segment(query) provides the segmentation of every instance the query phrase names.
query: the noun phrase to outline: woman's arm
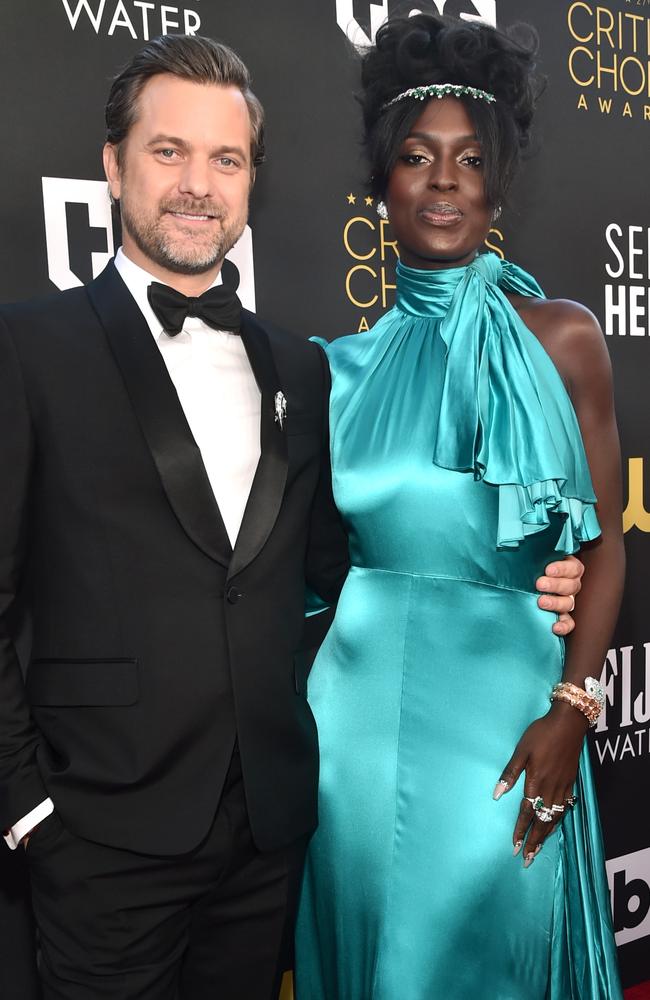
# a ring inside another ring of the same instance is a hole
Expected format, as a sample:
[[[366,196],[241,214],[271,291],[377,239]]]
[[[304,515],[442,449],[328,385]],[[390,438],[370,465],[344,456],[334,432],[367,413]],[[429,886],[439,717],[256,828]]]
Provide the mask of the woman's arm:
[[[618,614],[623,590],[625,560],[622,531],[622,496],[620,451],[614,410],[611,365],[603,335],[595,318],[589,311],[573,302],[555,301],[527,305],[519,309],[523,320],[537,336],[553,360],[567,387],[578,418],[598,502],[597,511],[602,531],[601,537],[582,548],[580,556],[586,568],[580,600],[575,612],[576,630],[568,641],[563,679],[584,688],[586,676],[599,677]],[[558,701],[552,703],[546,716],[536,721],[526,730],[502,776],[511,788],[524,768],[526,772],[525,796],[541,796],[546,805],[562,805],[571,792],[577,772],[579,756],[588,726],[587,718],[570,705]],[[528,865],[538,849],[555,825],[534,819],[532,805],[524,800],[513,838],[516,854],[528,831],[524,853]]]

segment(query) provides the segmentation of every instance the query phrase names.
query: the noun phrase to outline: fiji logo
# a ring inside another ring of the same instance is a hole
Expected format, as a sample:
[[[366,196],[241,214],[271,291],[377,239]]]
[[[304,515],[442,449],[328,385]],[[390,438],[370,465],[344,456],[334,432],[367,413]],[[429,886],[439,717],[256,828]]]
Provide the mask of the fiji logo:
[[[141,38],[147,40],[158,35],[165,35],[177,30],[189,35],[197,34],[201,27],[201,18],[197,12],[178,5],[174,6],[161,4],[158,10],[156,3],[139,0],[60,0],[73,32],[79,27],[84,31],[91,27],[97,35],[105,33],[110,37],[124,37],[128,34],[133,40]]]
[[[368,45],[372,43],[379,27],[392,12],[404,12],[404,0],[336,0],[336,10],[337,24],[352,42],[357,45]],[[429,0],[425,0],[410,10],[410,15],[421,13],[437,13],[441,15],[454,16],[470,21],[482,21],[497,27],[497,0]]]

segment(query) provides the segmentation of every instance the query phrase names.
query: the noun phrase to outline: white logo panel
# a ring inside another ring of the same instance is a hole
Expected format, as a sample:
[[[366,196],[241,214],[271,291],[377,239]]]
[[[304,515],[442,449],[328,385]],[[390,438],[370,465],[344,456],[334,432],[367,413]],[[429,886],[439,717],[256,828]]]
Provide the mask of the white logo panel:
[[[237,266],[240,277],[240,282],[237,293],[244,307],[251,311],[255,312],[255,288],[252,232],[250,226],[247,225],[242,235],[230,252],[225,256]]]
[[[71,203],[87,204],[89,226],[106,230],[107,252],[95,251],[91,253],[92,275],[97,278],[114,254],[114,247],[110,200],[106,181],[101,181],[66,178],[42,177],[44,215],[49,278],[61,290],[82,285],[83,281],[71,270],[66,206]]]
[[[650,847],[606,862],[608,880],[611,894],[616,944],[619,946],[646,936],[650,934]]]
[[[84,281],[72,269],[68,227],[67,206],[71,204],[85,204],[88,209],[88,223],[90,228],[105,230],[107,251],[94,251],[90,253],[92,277],[97,277],[114,255],[114,240],[110,200],[106,181],[66,178],[42,177],[44,214],[49,277],[56,287],[62,290],[83,285]],[[227,256],[237,267],[240,277],[238,294],[245,308],[255,312],[256,302],[252,231],[248,224],[239,240]]]
[[[337,24],[354,45],[365,46],[373,44],[377,30],[390,14],[393,6],[393,0],[377,0],[377,2],[369,2],[369,12],[370,32],[369,36],[354,16],[354,0],[336,0],[336,14]],[[497,0],[474,0],[469,6],[479,13],[460,13],[460,18],[469,21],[481,21],[496,27],[497,23]],[[448,0],[432,0],[432,5],[440,15],[444,15]],[[409,12],[409,17],[425,11],[421,7],[413,7]],[[403,10],[403,4],[395,4],[396,8]]]

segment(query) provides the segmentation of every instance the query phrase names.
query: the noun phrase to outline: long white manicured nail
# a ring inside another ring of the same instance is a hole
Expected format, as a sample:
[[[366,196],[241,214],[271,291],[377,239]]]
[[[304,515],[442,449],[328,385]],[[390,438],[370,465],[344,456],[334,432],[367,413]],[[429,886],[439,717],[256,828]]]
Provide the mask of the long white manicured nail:
[[[499,779],[495,786],[493,793],[493,800],[499,800],[504,793],[508,790],[509,784],[507,780],[503,779]]]

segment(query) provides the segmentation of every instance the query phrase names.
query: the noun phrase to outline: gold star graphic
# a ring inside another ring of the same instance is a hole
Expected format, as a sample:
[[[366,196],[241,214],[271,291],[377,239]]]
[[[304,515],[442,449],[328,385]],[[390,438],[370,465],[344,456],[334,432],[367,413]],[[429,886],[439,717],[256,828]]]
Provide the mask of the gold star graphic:
[[[365,200],[365,205],[369,207],[372,206],[373,202],[373,198],[369,196],[366,196],[364,200]]]
[[[356,203],[356,197],[353,193],[349,193],[347,197],[348,204],[353,205],[357,204]]]

